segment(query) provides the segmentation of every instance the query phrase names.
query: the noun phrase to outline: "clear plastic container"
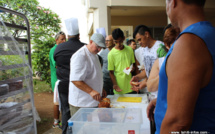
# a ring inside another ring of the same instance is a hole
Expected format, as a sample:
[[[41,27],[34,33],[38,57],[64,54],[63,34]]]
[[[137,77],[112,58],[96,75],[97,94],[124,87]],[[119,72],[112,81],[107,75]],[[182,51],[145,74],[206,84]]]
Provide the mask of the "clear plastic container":
[[[80,108],[76,113],[68,122],[72,121],[73,123],[73,134],[135,134],[133,133],[138,134],[140,133],[140,127],[142,123],[142,112],[140,108],[89,108]]]

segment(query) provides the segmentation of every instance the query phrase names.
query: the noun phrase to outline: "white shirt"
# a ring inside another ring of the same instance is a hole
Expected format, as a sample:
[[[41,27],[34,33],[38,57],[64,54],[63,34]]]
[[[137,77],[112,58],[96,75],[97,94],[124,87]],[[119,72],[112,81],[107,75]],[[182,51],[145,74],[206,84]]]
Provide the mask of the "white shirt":
[[[164,45],[165,44],[161,41],[156,41],[154,45],[150,48],[146,47],[143,56],[144,54],[144,62],[143,60],[144,64],[147,77],[149,77],[149,74],[153,65],[155,61],[158,57],[157,50],[161,47],[160,44]]]
[[[144,63],[144,59],[143,55],[145,48],[143,47],[139,47],[139,48],[135,50],[135,57],[140,64],[141,65],[145,64]]]
[[[77,107],[97,107],[99,102],[95,100],[87,93],[76,87],[71,81],[83,81],[89,86],[93,89],[97,91],[102,95],[103,83],[103,76],[100,62],[97,55],[90,52],[86,46],[84,46],[78,50],[72,57],[70,60],[70,73],[69,92],[69,104],[70,104]]]

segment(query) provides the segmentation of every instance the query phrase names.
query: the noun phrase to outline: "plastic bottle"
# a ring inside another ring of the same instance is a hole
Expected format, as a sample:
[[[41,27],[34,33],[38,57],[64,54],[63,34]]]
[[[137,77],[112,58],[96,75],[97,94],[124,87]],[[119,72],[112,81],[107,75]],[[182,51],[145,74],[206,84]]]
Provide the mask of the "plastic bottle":
[[[73,125],[73,122],[69,121],[68,124],[68,129],[67,134],[72,134],[73,133],[72,129]]]

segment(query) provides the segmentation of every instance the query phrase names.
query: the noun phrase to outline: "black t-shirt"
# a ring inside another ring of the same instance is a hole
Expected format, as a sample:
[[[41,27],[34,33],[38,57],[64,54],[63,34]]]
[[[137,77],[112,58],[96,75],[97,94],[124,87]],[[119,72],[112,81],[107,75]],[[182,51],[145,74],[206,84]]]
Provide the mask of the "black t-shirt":
[[[80,42],[80,40],[76,38],[71,38],[66,42],[62,43],[57,46],[54,53],[54,59],[56,62],[57,69],[56,74],[57,72],[57,78],[62,81],[69,81],[70,67],[70,59],[75,52],[83,46],[85,45],[84,43]]]

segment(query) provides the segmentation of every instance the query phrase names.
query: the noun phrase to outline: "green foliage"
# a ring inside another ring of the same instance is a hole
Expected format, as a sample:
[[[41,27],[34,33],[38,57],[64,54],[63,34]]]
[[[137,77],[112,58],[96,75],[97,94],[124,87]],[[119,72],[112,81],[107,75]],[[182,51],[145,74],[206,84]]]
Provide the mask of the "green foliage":
[[[11,78],[23,76],[27,69],[26,67],[24,68],[19,68],[4,70],[0,71],[0,80],[5,80]],[[22,64],[23,62],[23,58],[19,57],[21,56],[11,55],[5,55],[7,56],[1,55],[0,58],[0,60],[3,66],[13,65],[18,64]]]
[[[0,6],[22,13],[28,18],[30,25],[31,40],[31,44],[33,44],[32,63],[33,68],[35,71],[39,71],[41,75],[41,79],[47,81],[45,82],[50,82],[50,76],[49,57],[49,53],[50,49],[55,43],[53,37],[56,33],[60,31],[60,24],[61,22],[58,15],[50,10],[51,9],[44,8],[40,6],[37,0],[1,0],[0,2]],[[26,26],[26,24],[22,18],[16,15],[11,14],[7,13],[8,14],[0,14],[0,17],[6,22],[13,24],[24,26]],[[14,37],[17,37],[22,38],[24,34],[23,30],[13,30],[15,31],[10,30],[10,31]],[[26,32],[25,34],[25,39],[26,37]]]
[[[23,63],[23,59],[19,56],[13,55],[1,55],[0,58],[1,61],[3,66],[11,65],[15,64],[19,64]]]
[[[33,46],[34,51],[32,55],[33,60],[34,59],[32,63],[33,65],[33,69],[39,71],[41,75],[40,76],[41,80],[45,80],[48,83],[50,83],[50,70],[49,53],[50,49],[54,46],[55,42],[55,39],[54,38],[50,38],[46,40],[46,41],[38,43],[38,45],[37,46]]]
[[[55,35],[55,33],[59,31],[60,29],[60,25],[59,25],[61,22],[57,14],[53,12],[49,9],[44,8],[40,6],[37,0],[27,0],[29,1],[23,0],[1,0],[0,2],[0,6],[22,13],[27,17],[30,23],[31,39],[34,39],[31,41],[35,42],[35,40],[44,40],[51,37]],[[9,14],[4,14],[0,16],[4,19],[3,20],[9,23],[20,25],[26,25],[20,17],[15,15]],[[13,34],[14,36],[18,37],[22,34]],[[16,31],[17,33],[20,31]]]

